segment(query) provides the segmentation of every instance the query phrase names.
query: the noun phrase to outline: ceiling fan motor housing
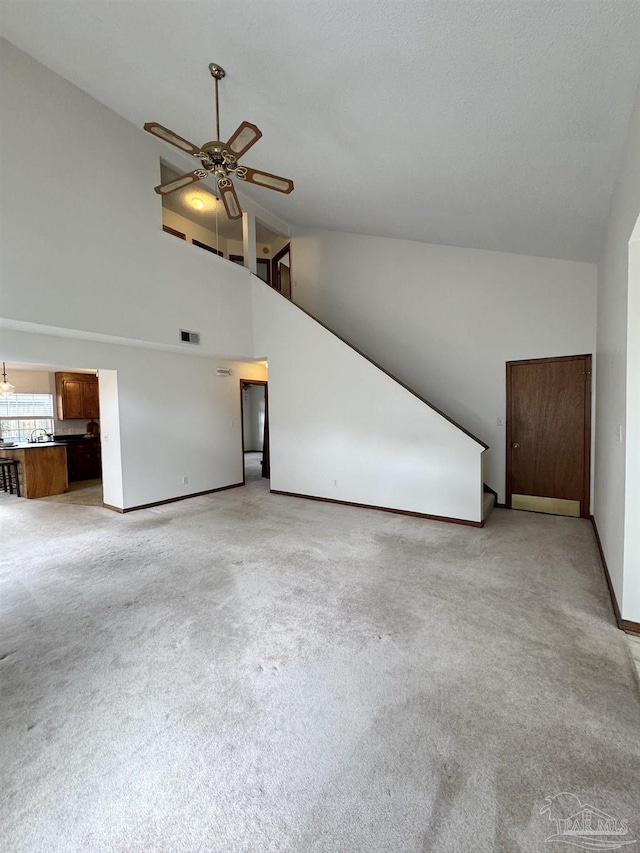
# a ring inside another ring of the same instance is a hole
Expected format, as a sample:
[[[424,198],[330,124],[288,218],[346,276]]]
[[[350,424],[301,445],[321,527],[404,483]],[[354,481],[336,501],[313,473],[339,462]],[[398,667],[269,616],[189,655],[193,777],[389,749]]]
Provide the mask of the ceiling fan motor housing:
[[[236,156],[224,149],[224,144],[219,141],[211,141],[204,144],[201,151],[201,162],[203,166],[207,171],[215,173],[219,177],[226,177],[229,172],[233,172],[237,170]]]

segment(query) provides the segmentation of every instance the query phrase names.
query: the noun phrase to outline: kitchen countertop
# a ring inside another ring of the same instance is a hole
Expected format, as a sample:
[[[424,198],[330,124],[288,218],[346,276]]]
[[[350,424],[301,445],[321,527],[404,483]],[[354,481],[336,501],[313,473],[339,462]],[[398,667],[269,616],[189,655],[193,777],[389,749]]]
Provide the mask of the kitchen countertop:
[[[81,439],[71,437],[67,440],[35,442],[17,442],[13,447],[4,447],[0,446],[0,452],[3,450],[23,450],[37,448],[66,446],[71,443],[76,444],[80,444],[84,442],[90,443],[99,442],[99,437],[93,438],[86,438],[82,437]]]
[[[23,442],[19,442],[10,447],[8,446],[4,447],[0,446],[0,452],[3,450],[24,450],[38,448],[63,446],[63,443],[59,442],[37,442],[33,443]]]

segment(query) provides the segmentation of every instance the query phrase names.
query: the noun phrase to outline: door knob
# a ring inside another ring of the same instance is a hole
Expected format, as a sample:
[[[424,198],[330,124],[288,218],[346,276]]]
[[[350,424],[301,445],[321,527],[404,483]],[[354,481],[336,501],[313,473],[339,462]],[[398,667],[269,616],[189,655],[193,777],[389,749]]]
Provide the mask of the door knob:
[[[512,445],[514,449],[516,449],[520,447],[519,443],[515,443]]]

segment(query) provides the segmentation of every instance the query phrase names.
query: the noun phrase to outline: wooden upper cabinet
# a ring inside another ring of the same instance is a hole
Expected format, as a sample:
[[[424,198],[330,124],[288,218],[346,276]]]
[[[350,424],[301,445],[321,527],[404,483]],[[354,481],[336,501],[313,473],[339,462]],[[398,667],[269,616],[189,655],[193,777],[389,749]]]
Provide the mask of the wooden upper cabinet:
[[[59,420],[78,419],[91,419],[99,417],[99,406],[98,379],[94,374],[55,373],[57,411]]]
[[[83,404],[84,412],[83,417],[91,418],[98,418],[100,413],[99,406],[99,391],[98,382],[94,376],[95,381],[83,383]]]
[[[78,419],[83,417],[82,392],[83,383],[77,380],[70,380],[63,380],[61,384],[61,393],[62,409],[63,413],[60,419]]]

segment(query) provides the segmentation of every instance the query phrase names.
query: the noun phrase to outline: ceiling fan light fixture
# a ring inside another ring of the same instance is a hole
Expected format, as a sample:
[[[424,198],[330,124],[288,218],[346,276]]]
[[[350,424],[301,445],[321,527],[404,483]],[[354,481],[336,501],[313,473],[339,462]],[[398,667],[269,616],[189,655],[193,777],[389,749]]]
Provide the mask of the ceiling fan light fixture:
[[[204,207],[204,201],[199,197],[196,197],[192,198],[191,203],[194,208],[198,210],[202,210]]]

